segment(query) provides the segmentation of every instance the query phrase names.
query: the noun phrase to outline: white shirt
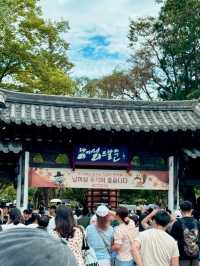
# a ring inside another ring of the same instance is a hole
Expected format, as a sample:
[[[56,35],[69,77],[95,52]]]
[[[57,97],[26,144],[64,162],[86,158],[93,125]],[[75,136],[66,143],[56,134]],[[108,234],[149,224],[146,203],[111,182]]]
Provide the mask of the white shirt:
[[[11,224],[6,224],[2,225],[2,230],[4,230],[2,231],[7,230],[15,228],[18,228],[23,227],[21,228],[26,227],[24,224],[20,223],[16,225],[15,226],[12,222]]]
[[[47,229],[47,232],[52,235],[54,230],[55,230],[56,226],[55,222],[55,218],[54,217],[50,219]]]
[[[38,228],[38,224],[30,224],[26,226],[29,228]]]
[[[172,237],[162,230],[156,229],[149,229],[145,231],[140,233],[136,240],[140,243],[141,247],[141,253],[143,261],[143,265],[146,266],[170,266],[171,264],[171,259],[174,257],[179,257],[179,252],[177,243]]]

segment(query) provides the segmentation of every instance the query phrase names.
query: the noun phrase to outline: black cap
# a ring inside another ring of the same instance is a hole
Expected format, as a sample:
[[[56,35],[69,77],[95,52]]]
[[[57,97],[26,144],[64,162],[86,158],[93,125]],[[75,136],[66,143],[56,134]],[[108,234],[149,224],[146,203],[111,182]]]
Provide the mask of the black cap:
[[[6,231],[0,232],[0,265],[3,266],[42,266],[46,265],[51,266],[77,266],[77,264],[71,250],[69,249],[67,245],[63,240],[59,239],[58,240],[53,238],[46,232],[44,230],[27,228],[17,228],[15,229],[11,229]]]

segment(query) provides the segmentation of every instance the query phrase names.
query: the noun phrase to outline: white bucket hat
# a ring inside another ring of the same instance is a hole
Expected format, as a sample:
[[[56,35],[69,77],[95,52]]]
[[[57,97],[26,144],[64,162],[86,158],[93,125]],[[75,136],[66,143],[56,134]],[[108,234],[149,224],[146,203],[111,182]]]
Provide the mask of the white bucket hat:
[[[109,209],[104,205],[102,205],[98,207],[96,211],[96,215],[100,217],[104,217],[108,215],[109,213]]]

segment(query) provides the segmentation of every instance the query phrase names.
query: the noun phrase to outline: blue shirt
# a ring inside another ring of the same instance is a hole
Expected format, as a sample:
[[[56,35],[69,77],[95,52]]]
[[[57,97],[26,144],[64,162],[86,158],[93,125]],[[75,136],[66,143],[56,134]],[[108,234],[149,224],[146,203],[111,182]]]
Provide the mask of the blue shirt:
[[[110,251],[111,249],[111,248],[113,237],[113,229],[110,225],[106,231],[101,231],[101,233],[98,232],[95,225],[91,224],[93,225],[89,225],[86,230],[87,240],[90,247],[93,248],[96,254],[97,260],[102,260],[111,259],[111,255],[110,255],[108,250],[101,236],[102,235],[106,242],[109,246]]]

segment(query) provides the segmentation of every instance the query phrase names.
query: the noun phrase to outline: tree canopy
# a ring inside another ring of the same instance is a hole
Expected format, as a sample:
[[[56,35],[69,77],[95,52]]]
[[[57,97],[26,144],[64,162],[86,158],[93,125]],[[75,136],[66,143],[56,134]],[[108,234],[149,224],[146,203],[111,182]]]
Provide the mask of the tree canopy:
[[[129,28],[129,45],[132,49],[130,60],[132,67],[126,71],[114,71],[109,75],[98,79],[80,78],[78,82],[71,79],[69,75],[73,65],[69,60],[67,54],[69,48],[69,44],[66,40],[66,34],[69,29],[68,22],[62,20],[57,22],[48,21],[43,18],[42,11],[38,4],[38,0],[0,0],[0,14],[1,18],[0,25],[0,86],[6,88],[14,89],[31,92],[36,91],[49,94],[66,94],[97,97],[141,99],[141,98],[150,99],[158,97],[171,100],[176,99],[188,99],[200,97],[200,4],[199,0],[163,0],[156,1],[161,3],[161,10],[158,17],[149,17],[131,20]]]
[[[0,14],[2,19],[0,25],[0,87],[15,89],[32,92],[38,90],[43,93],[60,94],[74,94],[75,83],[69,78],[69,72],[73,65],[69,61],[67,54],[70,45],[65,40],[62,35],[69,30],[68,22],[64,21],[55,22],[47,21],[43,18],[41,9],[38,5],[38,0],[0,0],[1,8]]]
[[[145,84],[143,84],[143,78],[139,77],[140,73],[136,69],[129,71],[122,71],[114,70],[112,73],[101,78],[91,79],[85,77],[77,79],[77,86],[76,95],[81,96],[95,97],[102,98],[117,98],[124,99],[122,98],[131,99],[136,99],[140,100],[144,97],[151,99],[150,93],[147,89]]]
[[[158,18],[149,17],[131,21],[129,31],[129,44],[133,51],[131,56],[132,64],[132,69],[139,68],[145,83],[150,88],[155,88],[155,94],[162,98],[171,100],[176,99],[187,99],[199,97],[200,93],[200,8],[200,4],[199,0],[167,0],[158,2],[163,2],[160,13]]]
[[[136,19],[130,22],[128,39],[131,50],[130,60],[131,68],[126,71],[115,71],[109,75],[101,78],[92,80],[86,79],[82,82],[81,92],[83,95],[100,97],[115,98],[146,99],[150,100],[158,98],[169,100],[179,100],[197,98],[200,96],[200,7],[200,0],[185,0],[181,1],[177,0],[156,0],[161,4],[161,9],[158,17],[148,17]]]

